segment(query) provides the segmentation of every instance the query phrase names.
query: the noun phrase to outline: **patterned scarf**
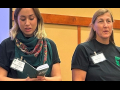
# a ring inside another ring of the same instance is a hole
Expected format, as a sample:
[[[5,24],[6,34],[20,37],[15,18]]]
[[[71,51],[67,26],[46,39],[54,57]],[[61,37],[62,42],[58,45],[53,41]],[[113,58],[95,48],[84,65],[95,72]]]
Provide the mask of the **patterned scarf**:
[[[33,36],[34,37],[27,38],[24,36],[22,32],[19,32],[16,37],[15,40],[15,58],[21,58],[21,55],[25,61],[26,60],[30,65],[31,65],[36,68],[41,65],[46,64],[44,63],[48,63],[49,67],[48,72],[47,71],[46,76],[50,76],[50,73],[52,69],[52,50],[51,45],[47,38],[37,39],[37,38]],[[22,74],[21,72],[17,72],[18,74],[18,78],[26,78],[27,76]]]
[[[36,57],[38,56],[42,49],[43,44],[43,40],[44,40],[44,59],[43,63],[45,63],[47,59],[47,43],[45,39],[40,39],[38,41],[35,47],[32,51],[29,52],[29,51],[26,45],[25,45],[16,38],[15,37],[16,45],[22,52],[23,52],[29,55],[33,55],[32,54]]]

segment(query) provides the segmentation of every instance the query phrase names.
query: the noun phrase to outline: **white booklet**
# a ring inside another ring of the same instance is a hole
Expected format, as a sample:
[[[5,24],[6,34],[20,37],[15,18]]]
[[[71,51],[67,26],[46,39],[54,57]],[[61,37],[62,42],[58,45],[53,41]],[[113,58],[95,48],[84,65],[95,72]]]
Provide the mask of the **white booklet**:
[[[46,73],[49,67],[49,65],[48,64],[44,64],[38,67],[37,68],[36,70],[38,71],[38,76],[44,76]]]

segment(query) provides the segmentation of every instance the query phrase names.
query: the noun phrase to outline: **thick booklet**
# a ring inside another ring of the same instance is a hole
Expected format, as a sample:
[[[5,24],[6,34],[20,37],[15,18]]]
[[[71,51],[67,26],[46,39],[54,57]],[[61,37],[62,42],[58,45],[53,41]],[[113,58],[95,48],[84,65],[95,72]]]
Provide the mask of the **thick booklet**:
[[[27,75],[31,78],[36,78],[38,76],[45,76],[48,69],[49,69],[49,65],[48,64],[44,64],[39,66],[36,68],[35,68],[24,60],[25,61],[18,59],[14,59],[10,67],[13,69],[23,73]]]

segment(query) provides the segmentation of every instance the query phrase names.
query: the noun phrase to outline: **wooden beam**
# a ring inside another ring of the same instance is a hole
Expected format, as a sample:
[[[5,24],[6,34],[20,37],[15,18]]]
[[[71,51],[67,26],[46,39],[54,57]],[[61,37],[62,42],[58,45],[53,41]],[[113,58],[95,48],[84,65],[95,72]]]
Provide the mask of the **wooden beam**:
[[[114,23],[114,29],[120,29],[120,20],[115,20]]]
[[[41,13],[42,16],[44,20],[44,23],[50,24],[54,24],[69,25],[79,26],[83,27],[81,26],[85,27],[89,27],[89,26],[91,22],[92,18],[86,17],[71,16],[65,15],[61,15],[51,14],[47,14]],[[120,29],[120,20],[115,20],[114,25],[114,29]],[[14,10],[12,13],[12,20],[14,20]]]
[[[82,43],[81,42],[81,26],[76,27],[78,28],[78,44]]]
[[[80,17],[74,16],[58,15],[52,14],[41,14],[43,18],[45,23],[56,24],[70,25],[81,26],[89,26],[90,22],[91,22],[91,18]]]

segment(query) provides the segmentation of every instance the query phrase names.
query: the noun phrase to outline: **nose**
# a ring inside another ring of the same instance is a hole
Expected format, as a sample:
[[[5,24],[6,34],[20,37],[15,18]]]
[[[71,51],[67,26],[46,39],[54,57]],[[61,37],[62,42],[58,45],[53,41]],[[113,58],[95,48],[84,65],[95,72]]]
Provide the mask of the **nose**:
[[[29,19],[26,19],[25,25],[30,25],[30,23]]]
[[[105,28],[106,26],[107,28],[108,24],[105,20],[104,25]]]

